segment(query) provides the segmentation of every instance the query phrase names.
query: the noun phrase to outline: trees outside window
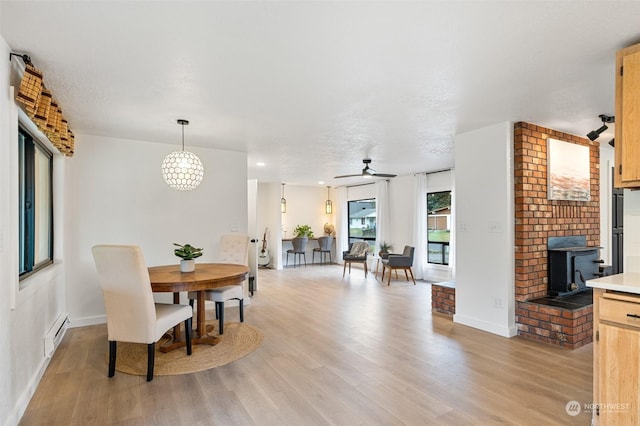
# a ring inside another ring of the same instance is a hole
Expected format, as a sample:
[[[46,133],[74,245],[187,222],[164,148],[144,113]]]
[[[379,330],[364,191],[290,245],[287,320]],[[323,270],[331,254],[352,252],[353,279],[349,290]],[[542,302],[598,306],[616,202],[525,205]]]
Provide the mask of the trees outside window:
[[[427,237],[428,245],[428,263],[447,265],[449,264],[449,250],[451,222],[451,191],[427,193],[427,225],[428,233]]]

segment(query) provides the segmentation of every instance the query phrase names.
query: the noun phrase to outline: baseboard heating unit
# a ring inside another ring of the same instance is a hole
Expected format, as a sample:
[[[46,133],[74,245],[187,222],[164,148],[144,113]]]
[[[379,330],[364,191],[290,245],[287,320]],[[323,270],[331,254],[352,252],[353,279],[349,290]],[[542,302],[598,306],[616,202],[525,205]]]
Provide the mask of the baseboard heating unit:
[[[44,357],[50,358],[62,340],[67,329],[69,321],[67,313],[62,313],[56,320],[50,329],[47,333],[44,338]]]

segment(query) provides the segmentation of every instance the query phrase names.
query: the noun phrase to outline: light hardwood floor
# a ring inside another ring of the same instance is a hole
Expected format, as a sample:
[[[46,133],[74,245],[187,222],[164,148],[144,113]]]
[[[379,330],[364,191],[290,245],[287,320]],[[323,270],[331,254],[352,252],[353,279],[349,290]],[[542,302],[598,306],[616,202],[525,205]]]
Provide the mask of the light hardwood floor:
[[[105,357],[107,346],[105,325],[72,329],[66,334],[20,423],[24,425],[436,425],[519,424],[527,425],[590,424],[590,415],[584,412],[572,418],[564,408],[572,399],[583,405],[592,401],[592,344],[573,351],[517,338],[507,339],[454,323],[448,318],[430,312],[430,286],[422,281],[415,285],[396,279],[387,287],[357,267],[343,279],[340,265],[311,266],[281,271],[260,270],[259,289],[245,310],[245,320],[262,331],[265,339],[259,350],[231,364],[202,372],[178,376],[157,376],[148,384],[143,376],[132,376],[117,372],[115,378],[108,379]],[[237,322],[237,308],[228,308],[227,320]]]

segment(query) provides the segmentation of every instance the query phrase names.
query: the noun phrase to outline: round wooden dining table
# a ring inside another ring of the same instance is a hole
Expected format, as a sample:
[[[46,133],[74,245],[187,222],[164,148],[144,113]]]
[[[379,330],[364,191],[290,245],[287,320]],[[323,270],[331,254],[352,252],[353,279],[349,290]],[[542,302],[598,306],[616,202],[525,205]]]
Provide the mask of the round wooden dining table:
[[[205,322],[205,290],[242,283],[248,278],[249,270],[246,265],[219,263],[197,263],[194,272],[181,272],[179,264],[156,266],[148,268],[151,285],[153,292],[172,292],[174,304],[180,303],[180,292],[197,291],[197,306],[196,329],[192,339],[192,344],[205,344],[214,345],[220,342],[220,336],[213,336],[208,334]],[[178,326],[174,328],[172,339],[160,346],[161,351],[166,352],[185,345],[185,341],[182,337]]]

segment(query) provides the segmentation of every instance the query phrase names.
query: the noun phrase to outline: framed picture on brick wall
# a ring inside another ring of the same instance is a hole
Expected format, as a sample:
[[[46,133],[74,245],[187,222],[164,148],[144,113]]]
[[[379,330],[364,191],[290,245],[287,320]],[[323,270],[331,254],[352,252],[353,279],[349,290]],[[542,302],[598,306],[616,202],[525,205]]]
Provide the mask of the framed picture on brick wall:
[[[580,145],[549,138],[547,141],[547,165],[548,187],[548,200],[590,201],[590,154],[588,146]]]

